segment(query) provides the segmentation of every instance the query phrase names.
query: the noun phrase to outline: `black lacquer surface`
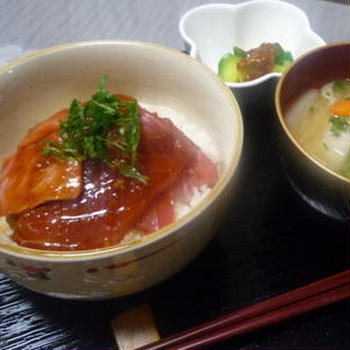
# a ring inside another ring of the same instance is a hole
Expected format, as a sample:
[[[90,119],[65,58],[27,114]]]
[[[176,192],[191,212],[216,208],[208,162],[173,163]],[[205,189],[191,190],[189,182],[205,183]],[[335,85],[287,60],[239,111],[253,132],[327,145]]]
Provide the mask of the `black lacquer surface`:
[[[237,189],[232,195],[232,203],[215,237],[197,259],[175,276],[159,285],[139,294],[118,299],[99,302],[85,302],[61,300],[43,296],[19,287],[4,276],[0,274],[0,350],[54,349],[59,350],[117,349],[112,334],[109,323],[116,314],[143,303],[151,305],[161,335],[165,336],[211,319],[218,316],[309,283],[349,268],[349,224],[329,219],[308,206],[292,189],[287,181],[280,164],[276,139],[273,124],[273,105],[266,102],[267,96],[259,96],[253,105],[246,100],[242,106],[245,128],[245,139]],[[206,350],[235,349],[349,349],[349,302],[346,301],[280,324],[211,346]]]

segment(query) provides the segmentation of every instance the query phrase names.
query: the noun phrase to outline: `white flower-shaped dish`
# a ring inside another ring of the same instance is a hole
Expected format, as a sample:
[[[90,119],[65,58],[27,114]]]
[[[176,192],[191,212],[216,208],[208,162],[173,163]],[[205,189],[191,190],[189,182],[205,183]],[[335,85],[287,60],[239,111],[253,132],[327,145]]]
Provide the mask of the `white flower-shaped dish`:
[[[233,46],[237,46],[247,50],[257,47],[264,42],[277,42],[286,50],[291,52],[294,59],[311,49],[327,44],[322,38],[312,31],[309,21],[304,12],[297,7],[288,3],[276,0],[254,0],[236,4],[209,4],[193,8],[182,16],[179,25],[179,30],[184,41],[187,49],[192,57],[198,59],[217,73],[219,60],[225,53],[232,52]],[[273,72],[251,81],[236,83],[225,83],[231,88],[243,88],[257,85],[274,77],[278,77],[282,74]]]

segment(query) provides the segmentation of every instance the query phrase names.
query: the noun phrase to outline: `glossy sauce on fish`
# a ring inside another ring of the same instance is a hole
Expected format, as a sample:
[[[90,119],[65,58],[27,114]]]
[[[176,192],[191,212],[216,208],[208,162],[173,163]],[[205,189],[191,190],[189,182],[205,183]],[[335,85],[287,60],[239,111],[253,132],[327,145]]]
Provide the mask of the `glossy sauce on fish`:
[[[189,195],[193,186],[214,185],[217,179],[216,165],[168,119],[161,119],[157,115],[140,108],[141,126],[141,137],[138,152],[138,170],[147,177],[147,184],[121,175],[117,170],[98,160],[90,159],[82,164],[80,183],[79,193],[71,193],[71,198],[44,198],[41,203],[26,208],[19,211],[6,212],[14,232],[12,237],[14,241],[23,246],[40,249],[57,250],[80,250],[106,247],[117,244],[130,230],[137,229],[147,232],[151,232],[168,224],[175,220],[173,204],[179,197]],[[28,147],[39,147],[40,141],[47,138],[47,133],[43,132],[43,125],[32,136],[30,132],[26,138],[32,141],[19,148],[14,157],[21,157],[28,151]],[[16,167],[7,167],[8,173],[3,173],[2,182],[12,177]],[[37,149],[33,162],[39,165],[43,160]],[[52,164],[65,164],[67,172],[69,162],[59,162],[51,159]],[[26,185],[29,186],[33,172],[28,172]],[[48,128],[52,127],[52,123],[48,123]],[[59,133],[57,124],[55,133]],[[45,185],[41,191],[45,194]]]

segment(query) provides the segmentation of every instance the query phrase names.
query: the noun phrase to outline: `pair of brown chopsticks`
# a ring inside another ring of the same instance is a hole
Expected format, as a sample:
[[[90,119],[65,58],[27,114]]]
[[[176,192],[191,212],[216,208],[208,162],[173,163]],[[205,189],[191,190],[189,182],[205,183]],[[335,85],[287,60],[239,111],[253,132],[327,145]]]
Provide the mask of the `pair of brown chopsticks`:
[[[350,271],[348,270],[340,273],[275,297],[221,317],[212,321],[179,333],[142,347],[138,350],[191,350],[196,349],[264,327],[336,302],[350,297],[350,290],[349,285],[350,275]]]

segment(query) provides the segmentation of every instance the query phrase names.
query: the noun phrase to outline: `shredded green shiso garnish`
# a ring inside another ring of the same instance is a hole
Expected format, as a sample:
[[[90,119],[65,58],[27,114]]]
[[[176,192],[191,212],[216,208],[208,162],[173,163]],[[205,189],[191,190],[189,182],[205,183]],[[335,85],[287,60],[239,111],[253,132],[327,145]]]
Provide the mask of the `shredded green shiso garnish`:
[[[140,136],[140,118],[137,106],[137,101],[134,99],[126,102],[110,92],[106,91],[108,76],[102,76],[99,82],[99,86],[96,92],[87,103],[83,104],[80,100],[73,100],[70,106],[69,111],[68,118],[60,122],[60,135],[62,142],[44,141],[45,147],[41,154],[44,156],[52,156],[59,160],[71,160],[84,161],[88,159],[98,159],[112,167],[117,167],[122,175],[136,179],[145,184],[147,183],[146,177],[141,174],[136,168],[137,162],[137,152]],[[113,148],[118,149],[120,156],[118,160],[112,159],[111,154]]]
[[[331,115],[329,118],[329,121],[331,125],[330,130],[334,136],[340,136],[341,133],[345,132],[350,131],[350,125],[349,118],[335,115]]]

